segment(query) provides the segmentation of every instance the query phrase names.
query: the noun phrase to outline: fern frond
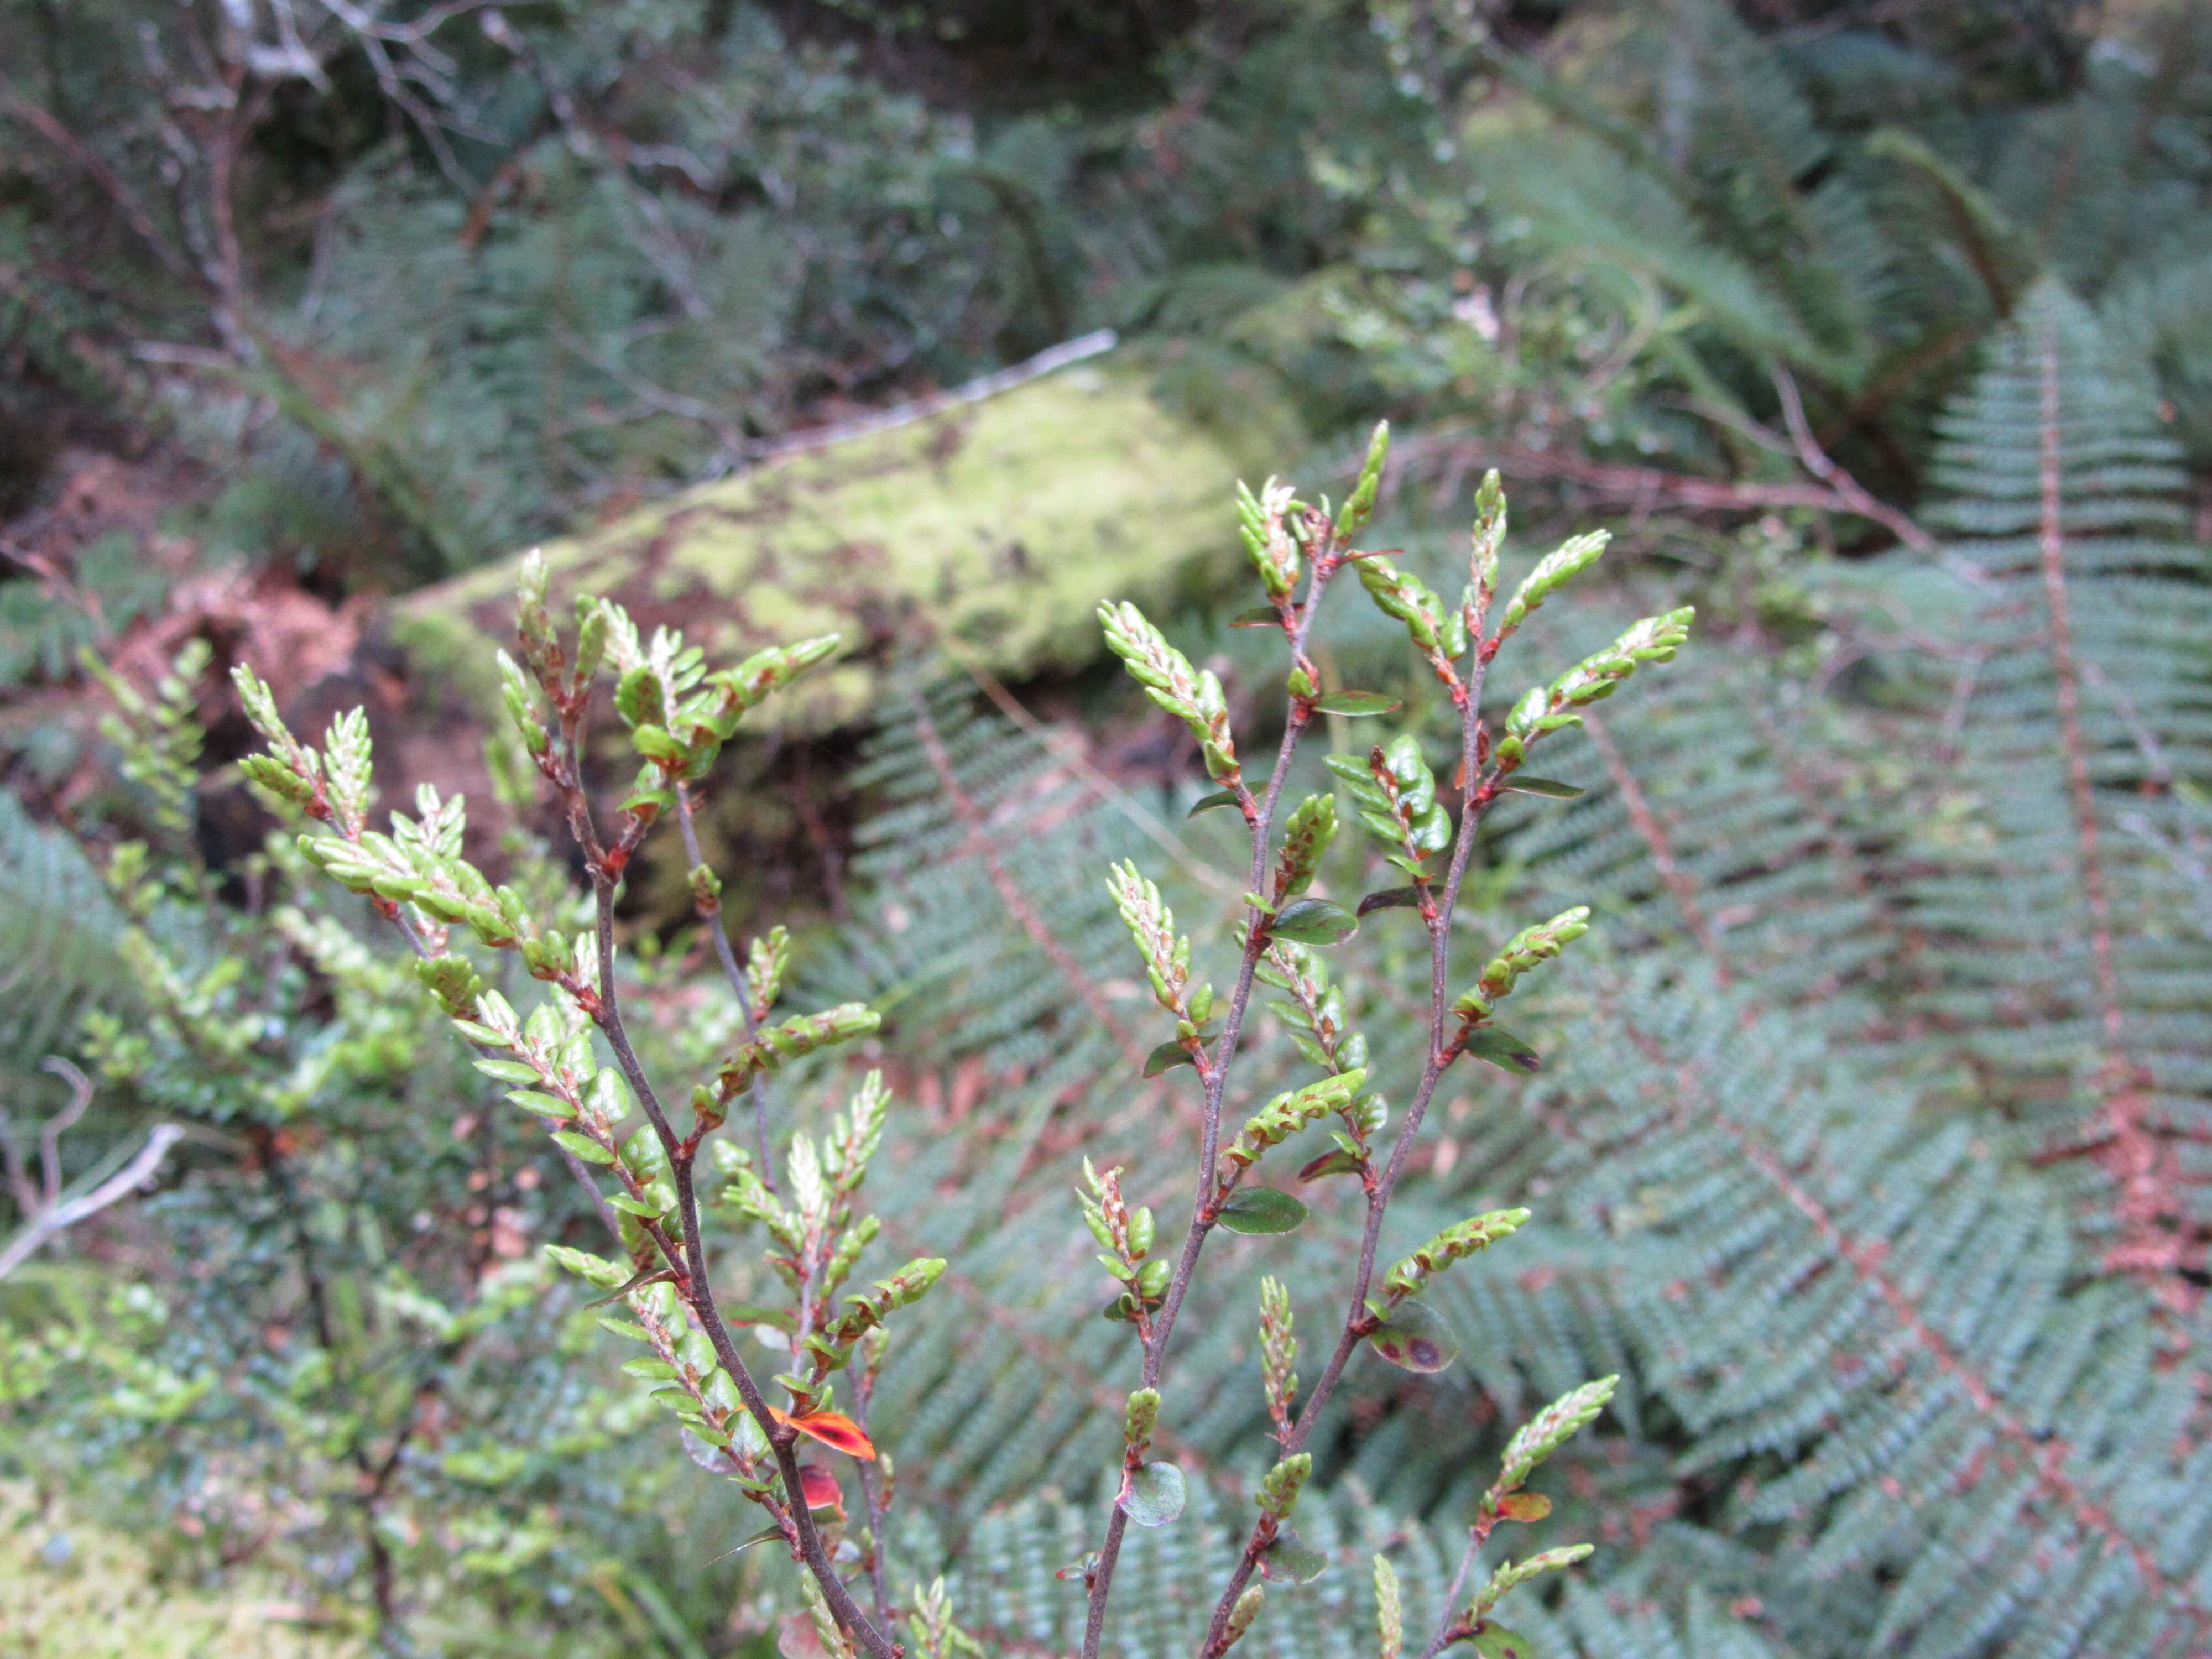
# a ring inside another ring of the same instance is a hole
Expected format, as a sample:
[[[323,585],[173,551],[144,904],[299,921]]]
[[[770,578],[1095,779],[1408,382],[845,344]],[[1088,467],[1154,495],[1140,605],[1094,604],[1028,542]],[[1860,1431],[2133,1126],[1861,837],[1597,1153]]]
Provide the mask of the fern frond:
[[[12,796],[0,792],[0,1066],[21,1077],[34,1075],[40,1057],[70,1046],[76,1020],[87,1007],[97,1005],[122,1012],[134,1002],[133,979],[120,952],[123,921],[103,882],[74,838],[59,829],[33,821]]]

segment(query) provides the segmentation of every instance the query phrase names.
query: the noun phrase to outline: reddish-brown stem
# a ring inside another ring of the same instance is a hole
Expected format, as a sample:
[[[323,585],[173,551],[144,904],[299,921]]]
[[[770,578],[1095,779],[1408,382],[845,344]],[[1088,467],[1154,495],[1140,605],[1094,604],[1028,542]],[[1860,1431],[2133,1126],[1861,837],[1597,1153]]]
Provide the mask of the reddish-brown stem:
[[[599,842],[580,776],[580,731],[589,690],[586,686],[559,702],[562,737],[560,757],[549,772],[563,794],[570,826],[584,851],[595,896],[599,1003],[592,1013],[669,1159],[678,1195],[685,1300],[775,1456],[803,1561],[815,1577],[836,1621],[872,1659],[897,1659],[902,1650],[868,1620],[838,1576],[814,1526],[793,1449],[796,1433],[778,1422],[738,1349],[714,1303],[700,1232],[693,1167],[696,1149],[678,1137],[627,1036],[614,973],[613,905],[619,863]],[[642,825],[634,822],[613,852],[625,855],[642,835]],[[655,1239],[675,1266],[678,1257],[663,1235]]]
[[[743,1038],[749,1042],[757,1035],[762,1023],[762,1012],[754,1006],[744,973],[738,961],[718,905],[709,910],[702,901],[696,906],[702,920],[708,925],[716,955],[738,1002],[743,1023]],[[749,1088],[759,1171],[764,1185],[772,1194],[778,1194],[768,1121],[766,1076],[756,1074]],[[704,864],[687,785],[679,780],[673,784],[676,814],[690,868],[696,871]]]
[[[678,1218],[688,1280],[684,1297],[776,1458],[803,1559],[814,1576],[836,1621],[872,1659],[897,1659],[901,1650],[867,1618],[838,1575],[813,1522],[793,1449],[795,1432],[778,1422],[737,1348],[714,1303],[701,1237],[693,1173],[693,1151],[687,1151],[676,1133],[627,1036],[615,983],[612,941],[614,878],[595,863],[591,872],[597,902],[601,1030],[670,1160],[678,1200]]]
[[[1697,1066],[1683,1063],[1674,1067],[1675,1103],[1668,1115],[1680,1121],[1694,1109],[1727,1137],[1741,1158],[1808,1224],[1824,1247],[1878,1297],[1898,1326],[1957,1387],[1966,1401],[2034,1472],[2038,1488],[2105,1549],[2126,1555],[2144,1583],[2193,1621],[2200,1640],[2212,1627],[2212,1612],[2194,1599],[2188,1583],[2164,1572],[2152,1547],[2121,1525],[2114,1512],[2080,1483],[2069,1466],[2072,1448],[2066,1440],[2035,1427],[2006,1403],[2000,1388],[1936,1327],[1911,1291],[1887,1268],[1887,1243],[1849,1232],[1817,1194],[1794,1174],[1784,1157],[1746,1125],[1724,1111]],[[1646,1060],[1658,1064],[1668,1058],[1658,1038],[1624,1021],[1627,1037]]]
[[[878,1625],[887,1629],[893,1624],[888,1590],[887,1542],[884,1533],[889,1496],[885,1483],[878,1480],[873,1464],[861,1460],[856,1468],[870,1532],[868,1568],[874,1613]],[[864,1436],[871,1435],[869,1411],[874,1384],[874,1366],[864,1354],[854,1372],[854,1418]]]
[[[1451,1644],[1470,1632],[1454,1610],[1458,1606],[1474,1564],[1498,1519],[1496,1513],[1486,1507],[1469,1528],[1468,1540],[1445,1595],[1436,1632],[1424,1650],[1420,1659],[1433,1659]]]
[[[2104,1143],[2103,1160],[2119,1184],[2123,1239],[2112,1259],[2162,1265],[2169,1254],[2163,1223],[2179,1211],[2167,1151],[2142,1123],[2145,1094],[2124,1048],[2124,1024],[2109,896],[2100,845],[2100,828],[2081,711],[2081,667],[2073,630],[2065,568],[2060,377],[2055,329],[2047,323],[2039,343],[2040,440],[2039,555],[2049,620],[2048,630],[2060,739],[2075,825],[2105,1057],[2096,1085],[2102,1097],[2097,1140]]]
[[[1218,1176],[1222,1104],[1228,1076],[1240,1036],[1258,962],[1267,945],[1266,915],[1248,906],[1246,938],[1236,982],[1211,1070],[1204,1073],[1206,1094],[1193,1214],[1172,1277],[1143,1346],[1142,1388],[1157,1388],[1173,1327],[1208,1234],[1216,1222],[1224,1190]],[[1248,814],[1253,835],[1249,889],[1257,895],[1268,878],[1271,830],[1295,750],[1314,713],[1311,699],[1294,697],[1264,797]],[[1117,1494],[1099,1556],[1089,1576],[1089,1603],[1081,1659],[1097,1659],[1103,1632],[1104,1613],[1127,1521]],[[1304,665],[1304,647],[1327,585],[1340,561],[1332,546],[1315,560],[1307,596],[1288,638],[1293,664]],[[1240,797],[1249,802],[1250,793],[1240,787]],[[1241,1170],[1228,1182],[1232,1188]]]
[[[1489,659],[1479,651],[1473,660],[1462,718],[1462,772],[1466,794],[1443,889],[1433,919],[1424,915],[1431,941],[1431,989],[1427,1059],[1382,1176],[1369,1193],[1358,1263],[1342,1330],[1329,1360],[1298,1414],[1281,1455],[1293,1456],[1305,1445],[1355,1348],[1374,1328],[1366,1308],[1382,1221],[1437,1083],[1455,1053],[1447,1040],[1450,926],[1483,808],[1494,794],[1478,787],[1481,694]],[[1273,1520],[1262,1516],[1213,1612],[1200,1659],[1216,1659],[1226,1649],[1228,1618],[1276,1528]]]

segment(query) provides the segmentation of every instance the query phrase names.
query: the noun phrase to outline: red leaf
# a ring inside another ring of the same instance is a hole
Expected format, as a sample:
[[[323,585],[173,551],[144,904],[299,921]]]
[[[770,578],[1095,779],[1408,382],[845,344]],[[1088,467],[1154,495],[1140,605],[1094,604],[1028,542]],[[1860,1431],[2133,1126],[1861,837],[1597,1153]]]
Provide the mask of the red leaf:
[[[810,1510],[833,1509],[841,1521],[845,1517],[842,1488],[833,1474],[827,1468],[814,1465],[805,1465],[800,1468],[801,1486]]]
[[[864,1461],[873,1461],[878,1454],[869,1437],[851,1418],[834,1412],[813,1412],[793,1417],[771,1407],[777,1420],[832,1448]]]

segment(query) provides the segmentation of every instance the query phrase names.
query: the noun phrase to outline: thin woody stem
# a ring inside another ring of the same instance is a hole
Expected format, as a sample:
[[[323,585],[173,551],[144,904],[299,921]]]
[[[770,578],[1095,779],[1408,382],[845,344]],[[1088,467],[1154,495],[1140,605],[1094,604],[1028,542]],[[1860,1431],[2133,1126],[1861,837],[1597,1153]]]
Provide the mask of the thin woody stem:
[[[1433,1659],[1462,1633],[1455,1613],[1477,1556],[1496,1522],[1496,1513],[1486,1511],[1469,1527],[1468,1539],[1445,1596],[1435,1633],[1421,1655],[1421,1659]]]
[[[1156,1389],[1164,1366],[1169,1340],[1205,1243],[1218,1218],[1221,1194],[1218,1175],[1221,1114],[1226,1084],[1248,1006],[1256,968],[1267,940],[1265,914],[1248,906],[1246,939],[1224,1028],[1206,1081],[1194,1212],[1172,1277],[1145,1342],[1141,1387]],[[1275,763],[1264,794],[1250,815],[1253,844],[1249,890],[1258,895],[1267,877],[1271,830],[1296,748],[1312,716],[1312,700],[1293,696]],[[1105,1609],[1127,1521],[1117,1495],[1097,1561],[1090,1576],[1090,1596],[1081,1659],[1096,1659],[1103,1639]],[[1315,562],[1307,596],[1289,638],[1293,665],[1304,662],[1304,646],[1336,561],[1334,546]]]
[[[888,1629],[892,1623],[888,1589],[888,1568],[884,1521],[889,1504],[889,1493],[872,1466],[866,1460],[858,1463],[857,1473],[869,1526],[871,1543],[868,1563],[873,1612],[878,1623]],[[854,1373],[854,1419],[864,1435],[871,1435],[869,1407],[873,1390],[872,1367],[865,1358]]]
[[[738,1349],[714,1302],[701,1237],[693,1171],[696,1146],[688,1147],[675,1132],[627,1036],[614,973],[613,906],[619,871],[596,835],[580,775],[580,732],[588,690],[562,702],[561,719],[564,775],[555,780],[564,793],[569,823],[585,852],[595,897],[598,994],[592,1013],[669,1159],[678,1195],[684,1276],[680,1291],[775,1456],[802,1559],[817,1580],[836,1620],[872,1659],[898,1659],[899,1649],[866,1616],[837,1574],[812,1521],[794,1450],[795,1432],[779,1423]],[[616,850],[625,860],[635,838],[627,833]],[[675,1263],[666,1237],[655,1227],[656,1242]]]
[[[778,1422],[737,1348],[714,1303],[700,1234],[692,1154],[677,1135],[628,1038],[615,983],[612,937],[614,878],[595,862],[590,870],[597,901],[600,1007],[597,1019],[619,1065],[669,1158],[677,1193],[687,1279],[682,1292],[775,1455],[804,1561],[814,1576],[837,1623],[874,1659],[897,1659],[898,1649],[866,1615],[836,1571],[813,1522],[793,1449],[796,1433]]]
[[[1424,917],[1430,935],[1431,971],[1427,1060],[1382,1176],[1369,1194],[1359,1260],[1342,1331],[1324,1370],[1304,1404],[1282,1448],[1282,1457],[1296,1455],[1307,1442],[1355,1348],[1374,1328],[1365,1304],[1370,1289],[1382,1221],[1437,1083],[1456,1053],[1446,1038],[1450,927],[1481,813],[1495,793],[1478,787],[1480,696],[1488,661],[1478,649],[1474,659],[1462,713],[1462,775],[1466,793],[1447,876],[1434,918]],[[1210,1621],[1201,1659],[1216,1659],[1225,1650],[1229,1615],[1278,1527],[1272,1516],[1258,1520]]]
[[[715,952],[737,1000],[744,1024],[744,1036],[748,1042],[757,1035],[762,1023],[761,1012],[754,1006],[749,988],[725,926],[718,903],[710,910],[702,900],[696,901],[700,917],[708,924]],[[766,1077],[755,1076],[750,1091],[758,1166],[764,1185],[772,1194],[780,1194],[775,1179],[768,1121]],[[687,784],[678,780],[673,789],[678,825],[690,868],[696,870],[704,864]]]

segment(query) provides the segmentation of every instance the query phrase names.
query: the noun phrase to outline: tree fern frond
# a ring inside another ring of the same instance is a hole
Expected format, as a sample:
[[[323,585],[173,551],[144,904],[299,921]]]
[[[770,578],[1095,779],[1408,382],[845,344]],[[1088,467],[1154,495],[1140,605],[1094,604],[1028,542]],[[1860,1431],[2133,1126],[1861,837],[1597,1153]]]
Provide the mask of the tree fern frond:
[[[43,1055],[70,1045],[77,1017],[89,1006],[120,1008],[132,1002],[134,981],[121,956],[122,917],[76,840],[64,832],[32,820],[10,794],[0,793],[0,1053],[9,1071],[30,1076]]]

